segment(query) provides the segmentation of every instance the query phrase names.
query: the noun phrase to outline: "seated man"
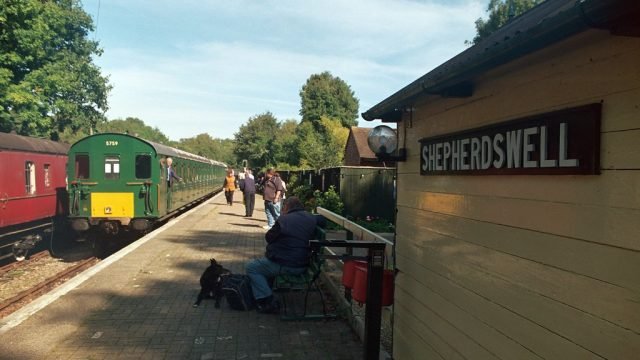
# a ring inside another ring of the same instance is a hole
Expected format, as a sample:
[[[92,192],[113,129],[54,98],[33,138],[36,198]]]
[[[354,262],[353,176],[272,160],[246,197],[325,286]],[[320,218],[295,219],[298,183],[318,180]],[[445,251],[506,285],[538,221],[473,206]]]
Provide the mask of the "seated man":
[[[271,313],[278,312],[279,304],[274,300],[268,280],[281,273],[298,274],[304,273],[309,263],[310,253],[309,240],[313,238],[316,226],[323,226],[327,223],[323,216],[314,215],[304,210],[304,206],[296,196],[285,199],[283,215],[279,217],[272,228],[266,233],[265,238],[267,242],[265,257],[252,260],[246,264],[246,273],[251,279],[253,294],[258,306],[258,311],[264,313]]]

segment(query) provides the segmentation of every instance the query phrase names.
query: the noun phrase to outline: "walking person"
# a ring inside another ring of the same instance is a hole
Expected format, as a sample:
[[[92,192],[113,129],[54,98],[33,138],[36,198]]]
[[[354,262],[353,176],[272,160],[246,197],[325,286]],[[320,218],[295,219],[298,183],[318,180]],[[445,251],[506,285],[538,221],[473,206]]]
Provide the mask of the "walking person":
[[[283,190],[280,178],[274,176],[275,172],[274,168],[268,168],[265,174],[263,194],[264,203],[267,220],[267,225],[262,227],[267,230],[271,229],[280,215],[280,200]]]
[[[254,208],[255,202],[256,187],[254,177],[250,169],[245,169],[244,181],[240,182],[240,188],[243,193],[243,195],[245,206],[245,217],[252,217],[253,212]]]
[[[269,231],[265,234],[266,246],[265,256],[249,261],[245,266],[246,274],[250,277],[253,295],[258,305],[258,312],[265,313],[278,313],[280,304],[274,299],[272,290],[267,280],[281,274],[302,274],[309,265],[310,251],[309,241],[314,235],[316,226],[325,227],[326,218],[306,212],[303,205],[297,197],[291,196],[284,203],[283,214]]]
[[[225,193],[225,197],[228,205],[231,206],[233,205],[233,198],[234,192],[237,187],[237,181],[232,168],[227,168],[227,174],[224,180],[223,188]]]
[[[276,172],[275,175],[280,181],[282,185],[283,190],[282,191],[280,205],[281,203],[281,209],[286,198],[287,187],[285,182],[282,178],[278,172]]]

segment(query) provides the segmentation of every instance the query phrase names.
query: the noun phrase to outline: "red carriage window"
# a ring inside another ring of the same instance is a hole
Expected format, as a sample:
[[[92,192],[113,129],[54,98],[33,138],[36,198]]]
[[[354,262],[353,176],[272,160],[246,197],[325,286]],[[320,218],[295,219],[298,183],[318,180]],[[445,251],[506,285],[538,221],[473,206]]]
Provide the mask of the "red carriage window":
[[[44,164],[44,186],[48,188],[51,186],[50,164]]]
[[[105,156],[104,171],[104,175],[105,179],[119,179],[120,169],[120,161],[119,157],[115,156]]]
[[[26,162],[25,163],[25,189],[27,194],[35,194],[36,190],[36,172],[35,165],[32,161],[28,161]]]
[[[142,155],[136,155],[135,164],[135,173],[137,179],[147,179],[151,177],[151,156],[146,154]]]
[[[90,176],[90,161],[88,155],[83,155],[77,154],[75,160],[75,175],[76,179],[88,179]]]

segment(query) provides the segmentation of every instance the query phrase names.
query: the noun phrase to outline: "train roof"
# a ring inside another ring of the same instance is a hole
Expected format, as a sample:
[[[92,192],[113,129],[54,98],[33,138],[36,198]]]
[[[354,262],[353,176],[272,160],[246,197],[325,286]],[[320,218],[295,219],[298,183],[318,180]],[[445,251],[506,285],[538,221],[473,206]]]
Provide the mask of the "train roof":
[[[215,160],[212,160],[202,156],[193,154],[182,150],[165,145],[157,143],[138,137],[129,134],[123,133],[99,133],[84,138],[78,141],[79,142],[92,137],[102,136],[109,135],[116,135],[129,137],[146,143],[153,147],[157,154],[178,158],[184,158],[196,161],[218,165],[226,167],[226,164]]]
[[[52,154],[67,155],[70,145],[50,140],[30,137],[7,133],[0,132],[0,150],[6,150],[30,152]]]

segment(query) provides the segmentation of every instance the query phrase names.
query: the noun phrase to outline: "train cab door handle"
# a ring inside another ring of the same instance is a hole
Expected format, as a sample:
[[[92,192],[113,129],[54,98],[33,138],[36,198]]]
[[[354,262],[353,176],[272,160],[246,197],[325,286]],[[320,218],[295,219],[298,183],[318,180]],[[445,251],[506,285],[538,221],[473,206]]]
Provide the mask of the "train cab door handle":
[[[6,193],[2,193],[0,196],[0,209],[5,209],[7,204],[9,200],[8,194]]]

